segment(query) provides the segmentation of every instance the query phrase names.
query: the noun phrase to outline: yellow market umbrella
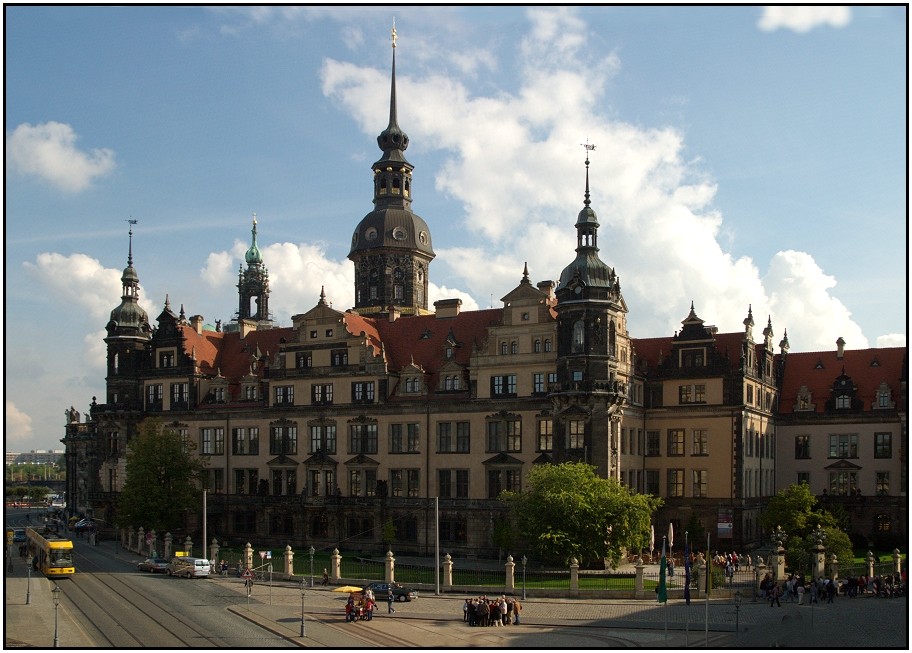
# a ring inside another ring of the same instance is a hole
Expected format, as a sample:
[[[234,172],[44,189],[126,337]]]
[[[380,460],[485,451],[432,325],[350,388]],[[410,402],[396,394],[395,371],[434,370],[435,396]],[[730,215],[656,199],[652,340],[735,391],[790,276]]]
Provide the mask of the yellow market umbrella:
[[[332,590],[334,592],[341,592],[348,593],[357,592],[361,592],[363,588],[355,586],[345,585],[346,586],[341,586]]]

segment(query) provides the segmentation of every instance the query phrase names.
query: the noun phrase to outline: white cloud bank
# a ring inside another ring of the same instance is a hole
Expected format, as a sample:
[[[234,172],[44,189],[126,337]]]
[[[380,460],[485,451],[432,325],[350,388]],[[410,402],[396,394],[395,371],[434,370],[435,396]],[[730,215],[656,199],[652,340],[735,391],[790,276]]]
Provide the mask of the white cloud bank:
[[[10,445],[16,445],[30,441],[33,434],[32,419],[29,415],[19,410],[12,400],[6,400],[5,405],[5,432],[4,436],[7,444],[7,450],[11,449]]]
[[[851,21],[852,16],[850,7],[845,6],[768,6],[763,8],[763,12],[758,22],[758,29],[769,32],[781,29],[788,29],[798,33],[804,33],[821,26],[829,26],[835,28],[842,28],[847,26]]]
[[[105,148],[82,151],[76,147],[77,136],[72,127],[67,124],[51,121],[36,125],[22,123],[6,135],[6,162],[9,170],[26,175],[36,176],[65,191],[78,192],[87,189],[94,179],[109,174],[115,168],[115,156],[112,150]]]

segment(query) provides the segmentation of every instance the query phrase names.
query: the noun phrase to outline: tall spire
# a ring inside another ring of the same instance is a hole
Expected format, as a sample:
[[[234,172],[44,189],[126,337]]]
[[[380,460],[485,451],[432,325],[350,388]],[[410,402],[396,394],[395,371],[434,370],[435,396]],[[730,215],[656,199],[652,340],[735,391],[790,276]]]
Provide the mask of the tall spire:
[[[597,241],[597,230],[599,225],[595,211],[591,207],[589,176],[589,166],[590,164],[589,153],[594,150],[596,146],[587,142],[582,145],[586,150],[585,166],[586,170],[585,177],[584,208],[579,212],[576,224],[578,235],[578,252],[583,249],[593,249],[598,252]]]
[[[389,122],[387,127],[377,138],[379,148],[388,156],[385,158],[407,163],[402,154],[408,147],[409,139],[407,135],[398,125],[396,85],[396,50],[398,38],[394,23],[391,31],[392,49],[392,66],[390,100]]]

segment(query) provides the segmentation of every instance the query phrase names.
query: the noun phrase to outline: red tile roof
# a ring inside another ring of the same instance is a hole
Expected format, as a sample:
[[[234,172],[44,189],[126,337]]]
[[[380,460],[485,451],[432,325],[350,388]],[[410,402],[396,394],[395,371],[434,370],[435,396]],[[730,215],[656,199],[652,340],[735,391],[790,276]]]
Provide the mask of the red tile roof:
[[[831,390],[836,379],[844,373],[850,378],[857,388],[856,398],[863,401],[863,410],[870,410],[881,382],[887,383],[892,391],[892,399],[899,407],[907,400],[901,383],[907,380],[906,347],[874,348],[858,350],[844,350],[843,358],[838,358],[835,350],[816,352],[803,352],[789,353],[786,358],[779,410],[780,414],[792,414],[800,388],[803,384],[811,393],[816,412],[823,412],[825,403],[831,396]]]

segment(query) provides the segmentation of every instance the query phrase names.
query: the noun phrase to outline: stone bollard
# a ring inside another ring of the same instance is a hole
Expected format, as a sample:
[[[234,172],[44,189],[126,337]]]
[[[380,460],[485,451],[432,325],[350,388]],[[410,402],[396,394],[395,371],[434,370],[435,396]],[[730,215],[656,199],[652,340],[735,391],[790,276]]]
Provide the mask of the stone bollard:
[[[331,557],[331,581],[339,581],[341,578],[341,556],[338,549],[334,547]]]
[[[210,545],[210,560],[212,565],[214,566],[218,564],[219,560],[218,558],[220,547],[217,539],[213,538]]]
[[[835,582],[838,577],[838,562],[836,554],[831,554],[830,560],[829,573],[829,577]]]
[[[578,561],[575,557],[571,557],[570,562],[570,592],[577,592],[579,589],[579,565]]]
[[[644,562],[641,556],[638,556],[635,566],[635,597],[639,598],[643,597],[644,591]]]
[[[444,590],[452,589],[452,580],[453,566],[452,557],[447,553],[444,558],[443,567],[443,586]]]
[[[253,548],[249,542],[244,547],[243,553],[244,567],[252,569],[253,567]]]
[[[145,544],[145,530],[143,527],[139,527],[137,531],[137,539],[135,547],[131,547],[131,550],[140,554]]]
[[[395,583],[395,559],[391,550],[388,550],[385,561],[385,582],[390,583]]]
[[[192,556],[192,541],[189,535],[185,538],[184,547],[184,553],[188,556]]]
[[[869,578],[875,576],[874,569],[875,559],[872,551],[869,551],[866,556],[867,568],[867,575]]]
[[[515,589],[515,564],[512,555],[508,554],[505,565],[505,593],[512,594]]]
[[[149,532],[150,537],[148,539],[148,557],[152,558],[156,557],[156,551],[157,539],[156,532],[154,529]]]
[[[893,551],[894,574],[901,574],[902,568],[902,558],[900,550],[896,547]]]
[[[163,551],[165,559],[170,559],[172,555],[173,537],[170,532],[166,532],[164,539],[164,551]]]
[[[128,527],[126,533],[126,542],[124,548],[129,551],[133,551],[133,544],[134,530],[132,527]]]
[[[293,576],[294,574],[293,563],[294,553],[290,545],[286,545],[285,549],[284,558],[284,572],[286,575]]]

